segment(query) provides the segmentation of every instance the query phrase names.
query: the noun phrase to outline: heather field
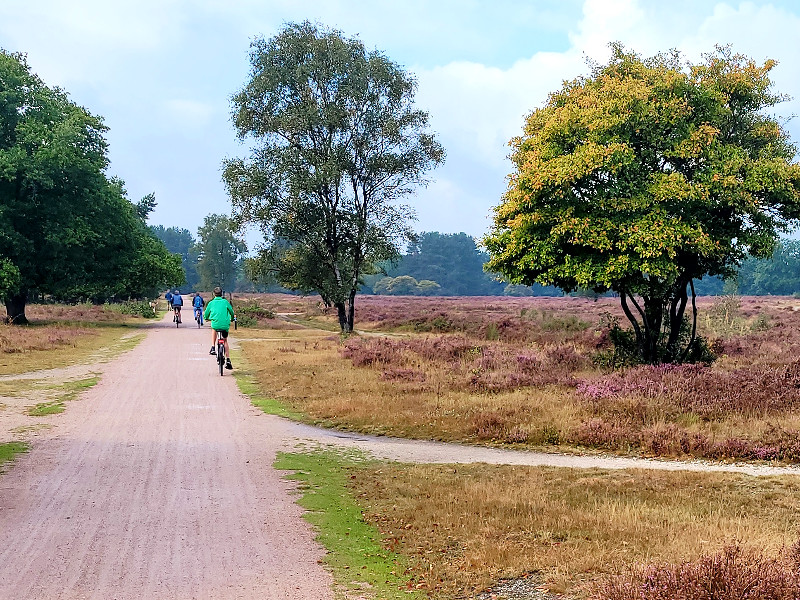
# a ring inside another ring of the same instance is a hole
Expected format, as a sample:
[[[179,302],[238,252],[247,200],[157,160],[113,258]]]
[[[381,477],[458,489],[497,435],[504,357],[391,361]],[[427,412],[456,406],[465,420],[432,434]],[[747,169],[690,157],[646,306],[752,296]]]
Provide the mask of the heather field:
[[[795,408],[800,402],[800,300],[788,297],[699,299],[699,330],[719,357],[710,365],[657,366],[617,366],[609,332],[614,323],[626,324],[614,298],[426,298],[365,296],[357,299],[356,334],[342,340],[336,333],[335,315],[314,299],[266,295],[246,298],[251,312],[270,311],[273,317],[257,320],[262,329],[239,330],[246,365],[266,396],[275,397],[294,417],[328,426],[370,433],[572,453],[608,452],[666,458],[800,462],[800,419]],[[411,586],[432,598],[536,597],[543,590],[562,597],[607,600],[686,598],[798,597],[797,477],[756,478],[729,474],[589,470],[477,465],[410,465],[381,463],[350,467],[348,480],[366,521],[376,526],[386,547],[407,558]],[[503,580],[530,595],[504,596]],[[703,595],[709,584],[717,595]]]
[[[800,301],[789,297],[724,297],[699,299],[699,329],[719,358],[711,365],[620,366],[608,336],[613,323],[626,324],[615,298],[432,298],[364,296],[357,299],[356,326],[360,333],[343,341],[322,331],[313,344],[284,332],[285,342],[244,343],[255,372],[291,409],[327,425],[366,432],[484,444],[550,448],[571,451],[597,450],[650,456],[800,462],[800,320]],[[294,323],[331,330],[336,317],[313,299],[268,295],[248,297],[245,304],[288,316],[258,321],[261,325]]]
[[[116,343],[120,335],[119,329],[145,321],[141,315],[136,313],[139,303],[104,305],[79,304],[75,305],[51,304],[28,304],[25,312],[31,324],[24,326],[17,326],[0,323],[0,374],[18,373],[40,369],[56,367],[77,362],[99,349]]]

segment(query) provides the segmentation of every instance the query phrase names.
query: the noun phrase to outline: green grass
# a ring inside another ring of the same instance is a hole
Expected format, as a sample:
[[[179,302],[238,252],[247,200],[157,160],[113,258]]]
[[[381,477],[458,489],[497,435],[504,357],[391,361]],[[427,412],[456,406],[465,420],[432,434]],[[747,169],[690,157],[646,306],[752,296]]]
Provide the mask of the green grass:
[[[29,450],[28,444],[21,442],[10,442],[6,443],[0,443],[0,469],[7,463],[14,460],[17,454],[23,453]]]
[[[27,415],[37,417],[57,414],[65,411],[65,406],[63,402],[59,401],[50,401],[48,402],[39,403],[27,410]]]
[[[48,401],[39,403],[27,410],[27,415],[36,417],[57,414],[65,411],[65,402],[73,400],[82,392],[94,386],[99,380],[98,376],[94,376],[78,380],[68,381],[48,388],[47,394],[53,397]]]
[[[338,597],[353,597],[346,592],[358,591],[360,597],[384,600],[424,598],[423,594],[411,587],[405,558],[382,547],[380,534],[374,526],[365,523],[360,508],[347,488],[347,482],[354,474],[347,468],[365,461],[354,453],[345,454],[329,450],[305,453],[279,453],[275,465],[276,469],[293,471],[287,478],[301,482],[302,496],[298,503],[308,511],[304,516],[318,531],[317,539],[328,551],[325,560],[333,575]]]

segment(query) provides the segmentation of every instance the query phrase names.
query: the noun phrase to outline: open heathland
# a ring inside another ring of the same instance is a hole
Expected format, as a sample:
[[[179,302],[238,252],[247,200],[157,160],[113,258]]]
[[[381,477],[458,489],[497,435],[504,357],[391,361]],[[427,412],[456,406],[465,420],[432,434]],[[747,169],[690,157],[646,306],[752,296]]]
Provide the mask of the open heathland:
[[[712,364],[626,366],[611,343],[610,334],[614,325],[626,326],[615,298],[428,298],[364,296],[359,302],[356,323],[361,334],[343,340],[324,331],[334,320],[313,299],[273,296],[248,298],[248,304],[259,305],[303,325],[321,324],[316,341],[283,330],[283,336],[243,342],[243,347],[265,394],[282,400],[290,409],[329,426],[373,433],[486,444],[597,450],[657,456],[800,462],[800,312],[800,301],[788,297],[700,298],[699,330],[718,357]],[[264,322],[286,323],[277,317]]]
[[[144,318],[135,310],[139,307],[130,303],[98,305],[84,304],[72,305],[50,304],[28,304],[26,311],[30,324],[22,326],[0,323],[0,376],[66,366],[100,358],[97,353],[106,349],[125,350],[133,341],[127,330],[144,322]]]
[[[409,558],[409,576],[414,588],[425,588],[433,598],[470,598],[500,580],[531,577],[549,591],[583,597],[612,576],[625,575],[632,565],[648,563],[680,563],[713,555],[738,540],[748,549],[773,558],[796,541],[799,526],[800,479],[794,477],[759,479],[740,475],[641,471],[611,471],[477,465],[381,465],[352,467],[350,486],[364,510],[365,519],[379,528],[387,548]]]

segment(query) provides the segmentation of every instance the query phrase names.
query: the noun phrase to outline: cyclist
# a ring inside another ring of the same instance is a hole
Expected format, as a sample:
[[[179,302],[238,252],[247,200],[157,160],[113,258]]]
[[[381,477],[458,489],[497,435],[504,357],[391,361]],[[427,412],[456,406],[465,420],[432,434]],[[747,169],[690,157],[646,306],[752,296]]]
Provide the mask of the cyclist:
[[[195,292],[195,295],[192,301],[192,304],[194,308],[195,319],[200,318],[200,324],[202,327],[203,321],[203,309],[205,305],[204,299],[202,297],[199,292]]]
[[[172,292],[168,290],[165,295],[164,297],[168,304],[168,310],[172,310],[173,306],[172,304],[173,296]]]
[[[175,315],[175,319],[177,323],[181,323],[181,309],[183,305],[182,297],[180,291],[176,291],[172,297],[172,304],[174,311]]]
[[[210,355],[216,355],[216,350],[215,346],[217,338],[217,331],[221,334],[227,358],[225,369],[233,369],[227,340],[231,319],[235,318],[235,314],[231,304],[226,299],[222,297],[222,291],[220,287],[215,287],[213,291],[214,298],[211,299],[206,306],[204,313],[204,317],[211,325],[213,337]]]

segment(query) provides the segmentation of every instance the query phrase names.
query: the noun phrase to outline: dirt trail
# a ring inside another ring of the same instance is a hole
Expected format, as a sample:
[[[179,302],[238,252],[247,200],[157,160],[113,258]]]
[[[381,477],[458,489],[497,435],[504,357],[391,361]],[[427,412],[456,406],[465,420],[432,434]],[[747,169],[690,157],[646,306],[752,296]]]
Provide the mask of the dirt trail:
[[[281,441],[274,437],[270,420],[255,417],[255,410],[237,393],[233,376],[219,377],[208,351],[211,336],[207,327],[199,331],[190,320],[177,331],[166,316],[135,349],[103,367],[102,381],[50,421],[54,426],[0,480],[0,598],[37,599],[289,599],[332,599],[330,576],[318,562],[323,555],[291,494],[291,487],[271,466]]]

